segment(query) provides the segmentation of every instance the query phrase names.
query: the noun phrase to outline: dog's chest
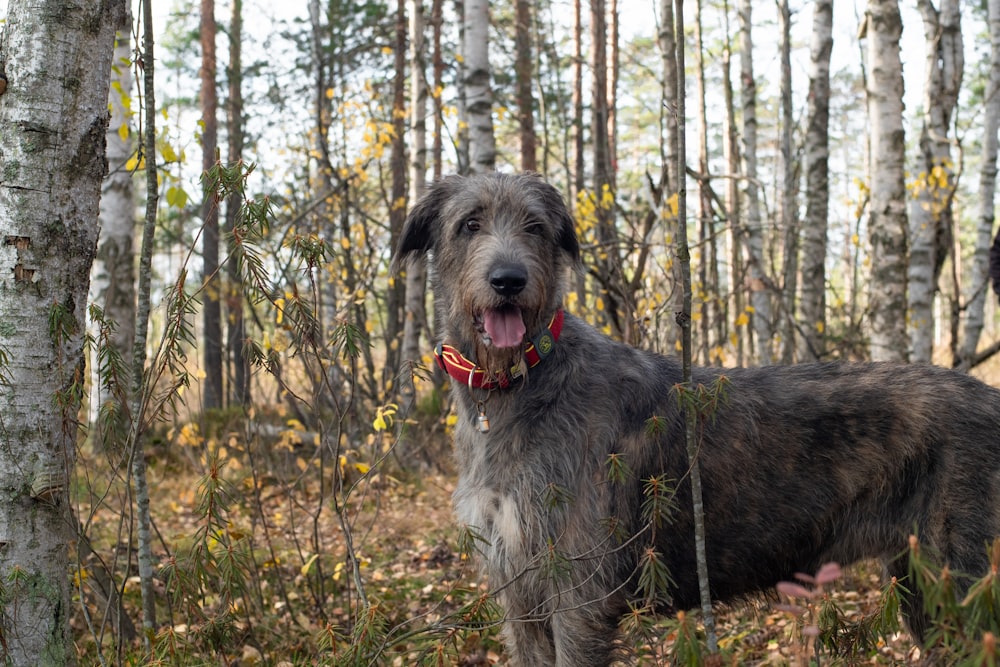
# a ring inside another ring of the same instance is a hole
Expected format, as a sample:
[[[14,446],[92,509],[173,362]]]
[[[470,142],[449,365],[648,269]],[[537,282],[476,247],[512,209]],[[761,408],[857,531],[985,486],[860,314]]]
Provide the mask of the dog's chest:
[[[537,504],[544,482],[529,461],[513,452],[524,448],[524,443],[504,442],[505,447],[497,447],[493,438],[511,438],[510,434],[495,431],[485,434],[478,431],[473,420],[460,419],[455,436],[456,453],[459,465],[459,479],[454,496],[455,511],[459,519],[483,540],[482,548],[489,560],[506,560],[528,556],[537,550],[540,531]]]

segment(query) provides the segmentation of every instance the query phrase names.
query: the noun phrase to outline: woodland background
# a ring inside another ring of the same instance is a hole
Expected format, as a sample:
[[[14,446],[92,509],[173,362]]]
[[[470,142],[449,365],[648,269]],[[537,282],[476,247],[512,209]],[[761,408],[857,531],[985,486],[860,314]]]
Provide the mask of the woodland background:
[[[429,356],[435,327],[423,269],[389,276],[390,253],[409,206],[441,174],[537,170],[563,191],[577,221],[586,266],[573,280],[566,306],[614,337],[665,353],[679,352],[678,193],[685,186],[693,279],[694,357],[702,365],[757,365],[833,359],[929,362],[956,367],[1000,383],[1000,315],[989,281],[1000,115],[1000,1],[834,2],[664,1],[307,0],[297,3],[148,0],[119,15],[115,53],[83,64],[108,78],[107,174],[101,179],[100,224],[88,232],[97,254],[31,238],[49,222],[27,222],[23,165],[37,157],[42,172],[62,161],[44,150],[4,143],[38,128],[14,115],[29,97],[15,71],[20,34],[40,29],[31,60],[57,63],[57,48],[97,29],[83,19],[115,3],[0,4],[5,92],[1,91],[0,186],[0,406],[0,475],[7,480],[0,524],[0,655],[10,664],[489,664],[501,659],[494,609],[450,515],[449,399]],[[808,661],[815,647],[811,603],[803,615],[761,606],[722,612],[720,641],[735,663]],[[832,598],[843,618],[857,622],[885,609],[873,567],[847,572]],[[690,627],[680,619],[623,621],[642,661],[663,664]],[[834,661],[890,664],[918,658],[903,634],[891,633],[832,651]],[[72,277],[73,256],[88,259],[89,294],[57,298],[41,266],[46,252]],[[64,77],[50,99],[80,94]],[[682,134],[687,143],[685,175],[677,167]],[[686,92],[683,117],[677,113],[681,72]],[[44,541],[44,556],[20,548]]]

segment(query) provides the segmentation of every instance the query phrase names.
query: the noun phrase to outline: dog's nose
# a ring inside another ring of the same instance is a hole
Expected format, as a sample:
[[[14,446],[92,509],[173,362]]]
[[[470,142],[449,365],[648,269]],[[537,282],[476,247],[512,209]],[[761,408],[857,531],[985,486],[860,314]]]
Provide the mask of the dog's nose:
[[[523,290],[527,282],[527,272],[523,267],[516,265],[501,265],[490,272],[489,277],[489,282],[495,292],[502,296],[508,297],[517,295]]]

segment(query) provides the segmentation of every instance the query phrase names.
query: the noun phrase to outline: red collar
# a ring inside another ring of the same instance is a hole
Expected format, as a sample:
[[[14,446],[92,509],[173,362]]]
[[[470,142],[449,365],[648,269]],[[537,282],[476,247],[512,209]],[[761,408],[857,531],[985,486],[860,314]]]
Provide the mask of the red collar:
[[[522,375],[523,371],[520,364],[507,371],[491,373],[479,367],[472,361],[467,358],[455,347],[445,344],[439,344],[435,350],[435,357],[439,366],[458,382],[469,387],[483,389],[506,388]],[[560,335],[564,320],[564,311],[558,308],[547,328],[543,330],[530,341],[524,351],[524,358],[529,368],[537,365],[550,354]]]

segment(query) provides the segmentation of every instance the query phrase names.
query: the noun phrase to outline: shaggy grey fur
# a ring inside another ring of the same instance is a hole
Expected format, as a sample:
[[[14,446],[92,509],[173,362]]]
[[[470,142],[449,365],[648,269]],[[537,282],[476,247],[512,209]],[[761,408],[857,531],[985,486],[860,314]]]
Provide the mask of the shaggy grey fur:
[[[679,362],[612,341],[568,313],[553,352],[511,387],[486,391],[452,384],[459,415],[454,443],[460,476],[454,499],[458,517],[481,536],[484,566],[505,613],[504,640],[515,666],[603,667],[618,656],[616,638],[619,618],[638,597],[639,560],[650,546],[660,552],[673,580],[659,602],[663,612],[698,606],[698,591],[683,420],[673,388],[682,379]],[[751,369],[696,369],[693,382],[707,384],[724,372],[730,382],[727,398],[703,424],[700,456],[707,527],[707,550],[713,599],[723,601],[750,595],[829,561],[847,564],[863,557],[880,557],[891,575],[906,577],[907,536],[915,532],[955,570],[980,575],[988,568],[986,545],[1000,533],[1000,392],[968,376],[933,366],[828,363]],[[579,257],[573,222],[558,192],[536,175],[492,175],[443,179],[411,210],[399,242],[395,266],[412,253],[430,251],[433,289],[442,338],[485,369],[506,369],[520,362],[523,347],[496,348],[489,332],[520,314],[528,339],[544,328],[563,301],[565,274]],[[644,506],[646,481],[659,474],[678,482],[672,523],[653,527]],[[919,599],[907,604],[910,626],[919,637],[927,629]],[[492,427],[485,434],[477,428],[480,401]],[[628,469],[610,470],[612,455]],[[654,416],[661,428],[647,428]]]

